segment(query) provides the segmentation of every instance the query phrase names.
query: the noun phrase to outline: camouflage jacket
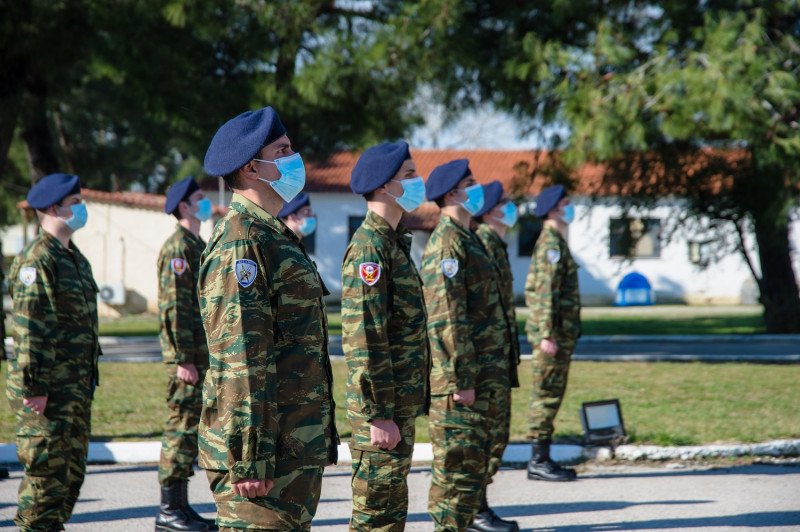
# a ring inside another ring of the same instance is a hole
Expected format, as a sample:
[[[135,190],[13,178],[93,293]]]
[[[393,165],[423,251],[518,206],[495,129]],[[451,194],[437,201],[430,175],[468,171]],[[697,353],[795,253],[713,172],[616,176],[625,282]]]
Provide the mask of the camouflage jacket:
[[[322,285],[318,272],[294,233],[277,219],[241,195],[234,194],[227,214],[217,225],[202,256],[198,281],[200,306],[209,349],[210,366],[205,378],[199,436],[200,465],[207,469],[230,471],[233,481],[247,478],[270,479],[302,466],[313,465],[323,466],[336,461],[338,440],[333,417],[332,371],[328,354],[327,324]]]
[[[507,388],[509,384],[507,347],[510,343],[508,330],[504,323],[505,318],[500,300],[496,272],[477,236],[447,215],[442,215],[426,246],[422,261],[421,274],[428,317],[428,331],[432,352],[431,395],[448,395],[461,390]]]
[[[187,363],[203,368],[208,366],[208,350],[197,295],[197,281],[201,255],[205,247],[205,243],[179,224],[176,230],[165,242],[161,248],[157,263],[159,275],[159,287],[158,302],[160,317],[160,329],[159,334],[164,362],[175,364]]]
[[[535,245],[530,267],[525,286],[525,299],[530,312],[526,325],[526,330],[530,344],[536,346],[544,339],[552,337],[578,339],[581,333],[579,284],[578,279],[578,266],[572,257],[566,242],[560,233],[548,224],[544,224],[540,235]]]
[[[98,382],[97,361],[101,353],[98,330],[97,295],[98,291],[89,262],[72,242],[66,249],[57,238],[42,229],[14,260],[9,271],[9,290],[13,303],[13,321],[14,353],[9,368],[7,391],[9,398],[51,396],[56,393],[81,398],[91,397],[93,386]]]
[[[402,225],[396,231],[378,214],[368,211],[364,221],[355,233],[345,253],[342,268],[342,344],[348,366],[347,403],[348,416],[352,419],[392,419],[396,417],[414,417],[424,413],[428,394],[428,376],[430,357],[426,326],[426,314],[420,277],[410,255],[410,236]],[[360,441],[354,431],[356,447],[370,450],[368,425],[365,431],[366,441]]]
[[[505,318],[504,322],[509,331],[510,343],[508,347],[509,365],[509,376],[512,387],[519,387],[518,372],[517,367],[520,362],[520,353],[519,336],[517,328],[513,288],[513,277],[507,250],[507,243],[500,237],[496,231],[486,224],[480,224],[475,232],[479,238],[496,270]]]

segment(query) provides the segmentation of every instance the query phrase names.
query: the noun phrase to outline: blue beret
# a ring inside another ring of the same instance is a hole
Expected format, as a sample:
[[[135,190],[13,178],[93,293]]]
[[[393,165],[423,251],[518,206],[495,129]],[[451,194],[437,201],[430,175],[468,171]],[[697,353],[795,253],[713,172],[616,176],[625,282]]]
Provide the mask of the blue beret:
[[[542,190],[537,199],[536,206],[534,212],[534,216],[539,217],[544,217],[554,208],[555,208],[560,200],[567,195],[563,185],[555,185]]]
[[[30,190],[27,195],[27,202],[32,208],[39,209],[44,209],[62,201],[67,196],[80,193],[80,182],[78,176],[60,173],[55,173],[44,177],[37,182]]]
[[[169,189],[166,196],[166,201],[164,209],[167,214],[171,214],[177,209],[180,202],[185,200],[189,196],[201,188],[192,176],[183,179],[172,185]]]
[[[426,183],[426,198],[430,201],[436,200],[457,186],[459,182],[471,173],[468,165],[469,163],[468,159],[459,159],[444,164],[437,167],[432,171]]]
[[[277,217],[280,218],[285,218],[296,212],[301,208],[310,204],[310,199],[307,193],[299,193],[289,202],[285,202]]]
[[[397,174],[404,161],[411,158],[408,144],[403,141],[393,143],[386,142],[369,148],[361,155],[351,173],[350,186],[355,194],[365,194],[373,191],[386,183]]]
[[[483,207],[473,217],[478,218],[484,215],[495,207],[499,202],[503,195],[503,187],[499,180],[495,180],[487,184],[482,185],[483,189],[484,201]]]
[[[276,112],[269,106],[256,111],[247,111],[230,120],[220,127],[213,138],[204,159],[204,167],[207,173],[213,176],[225,176],[239,169],[256,156],[260,149],[286,134],[286,130]]]

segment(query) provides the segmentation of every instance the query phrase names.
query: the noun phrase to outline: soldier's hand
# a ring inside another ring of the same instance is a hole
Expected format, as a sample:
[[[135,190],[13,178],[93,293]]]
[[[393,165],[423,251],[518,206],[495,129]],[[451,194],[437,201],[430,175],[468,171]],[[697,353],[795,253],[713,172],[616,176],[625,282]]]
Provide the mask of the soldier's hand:
[[[182,381],[191,384],[196,384],[199,379],[199,374],[194,364],[188,363],[183,364],[178,364],[177,371],[177,378]]]
[[[475,392],[474,388],[469,390],[462,390],[457,392],[453,394],[453,400],[457,403],[467,406],[471,406],[475,400]]]
[[[382,449],[393,450],[402,439],[397,425],[392,419],[372,419],[370,428],[371,444]]]
[[[23,398],[23,405],[29,408],[34,411],[38,415],[43,415],[46,408],[48,398],[45,396],[36,396],[28,398]]]
[[[546,354],[552,356],[556,355],[558,348],[556,341],[552,338],[545,338],[540,343],[540,349]]]
[[[248,498],[252,498],[264,496],[271,490],[274,485],[274,481],[261,479],[244,479],[232,483],[232,488],[235,494]]]

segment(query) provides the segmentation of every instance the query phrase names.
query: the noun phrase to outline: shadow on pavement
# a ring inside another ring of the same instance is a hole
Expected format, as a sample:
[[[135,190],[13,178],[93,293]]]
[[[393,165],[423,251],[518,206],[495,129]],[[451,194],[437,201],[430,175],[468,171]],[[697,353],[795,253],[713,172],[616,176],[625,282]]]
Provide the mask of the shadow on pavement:
[[[501,515],[507,517],[524,517],[542,515],[571,514],[579,513],[622,510],[632,507],[650,505],[675,505],[706,504],[716,502],[712,500],[670,500],[666,501],[631,502],[621,501],[593,501],[569,503],[557,503],[522,505],[510,505],[506,506],[492,504],[493,508]]]
[[[616,473],[612,472],[595,474],[589,472],[584,476],[579,476],[578,481],[582,478],[589,479],[634,478],[663,477],[700,476],[731,475],[795,475],[800,473],[800,464],[791,464],[771,465],[759,464],[757,465],[747,465],[731,467],[727,466],[722,468],[677,470],[645,472]]]

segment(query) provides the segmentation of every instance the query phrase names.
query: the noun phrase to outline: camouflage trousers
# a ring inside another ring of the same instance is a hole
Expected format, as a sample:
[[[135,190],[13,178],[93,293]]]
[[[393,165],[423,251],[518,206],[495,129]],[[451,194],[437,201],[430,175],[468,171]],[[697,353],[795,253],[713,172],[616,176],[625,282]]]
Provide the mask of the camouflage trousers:
[[[277,531],[287,531],[310,530],[312,519],[316,512],[320,496],[323,470],[323,466],[305,466],[289,470],[281,470],[279,463],[273,487],[264,497],[248,498],[233,494],[229,471],[206,470],[217,508],[217,523],[221,530],[228,529],[256,531],[262,530]]]
[[[367,531],[400,532],[404,530],[407,516],[408,504],[408,491],[407,478],[411,468],[412,458],[411,454],[397,454],[359,450],[352,450],[352,480],[353,504],[350,531]]]
[[[567,338],[556,338],[558,349],[554,357],[546,354],[540,349],[538,344],[534,347],[533,356],[533,382],[531,398],[528,408],[529,435],[532,439],[542,441],[551,441],[554,431],[553,423],[561,405],[566,390],[571,357],[576,344],[576,340]]]
[[[168,364],[167,369],[168,380],[167,385],[167,405],[169,414],[165,425],[162,442],[158,473],[158,479],[161,486],[167,486],[178,480],[186,479],[193,475],[193,464],[198,455],[198,429],[202,405],[202,385],[207,368],[198,367],[199,379],[195,385],[182,381],[176,377],[177,364]]]
[[[85,475],[91,423],[91,400],[87,398],[66,397],[50,394],[44,415],[38,415],[23,405],[21,398],[11,400],[11,406],[16,411],[17,424],[16,435],[17,457],[24,470],[24,476],[19,487],[18,510],[13,522],[23,531],[34,531],[56,529],[68,521],[76,504]]]
[[[428,512],[434,522],[436,531],[463,531],[470,525],[479,508],[481,495],[487,480],[488,463],[491,452],[489,420],[496,415],[496,399],[491,391],[478,392],[475,401],[471,407],[460,405],[453,400],[452,395],[431,397],[429,420],[429,429],[434,456],[431,485],[429,493]]]
[[[495,415],[486,415],[489,422],[489,432],[490,444],[486,480],[486,484],[492,483],[492,478],[497,472],[502,464],[503,455],[508,443],[510,435],[511,409],[511,389],[499,390],[494,392]]]

